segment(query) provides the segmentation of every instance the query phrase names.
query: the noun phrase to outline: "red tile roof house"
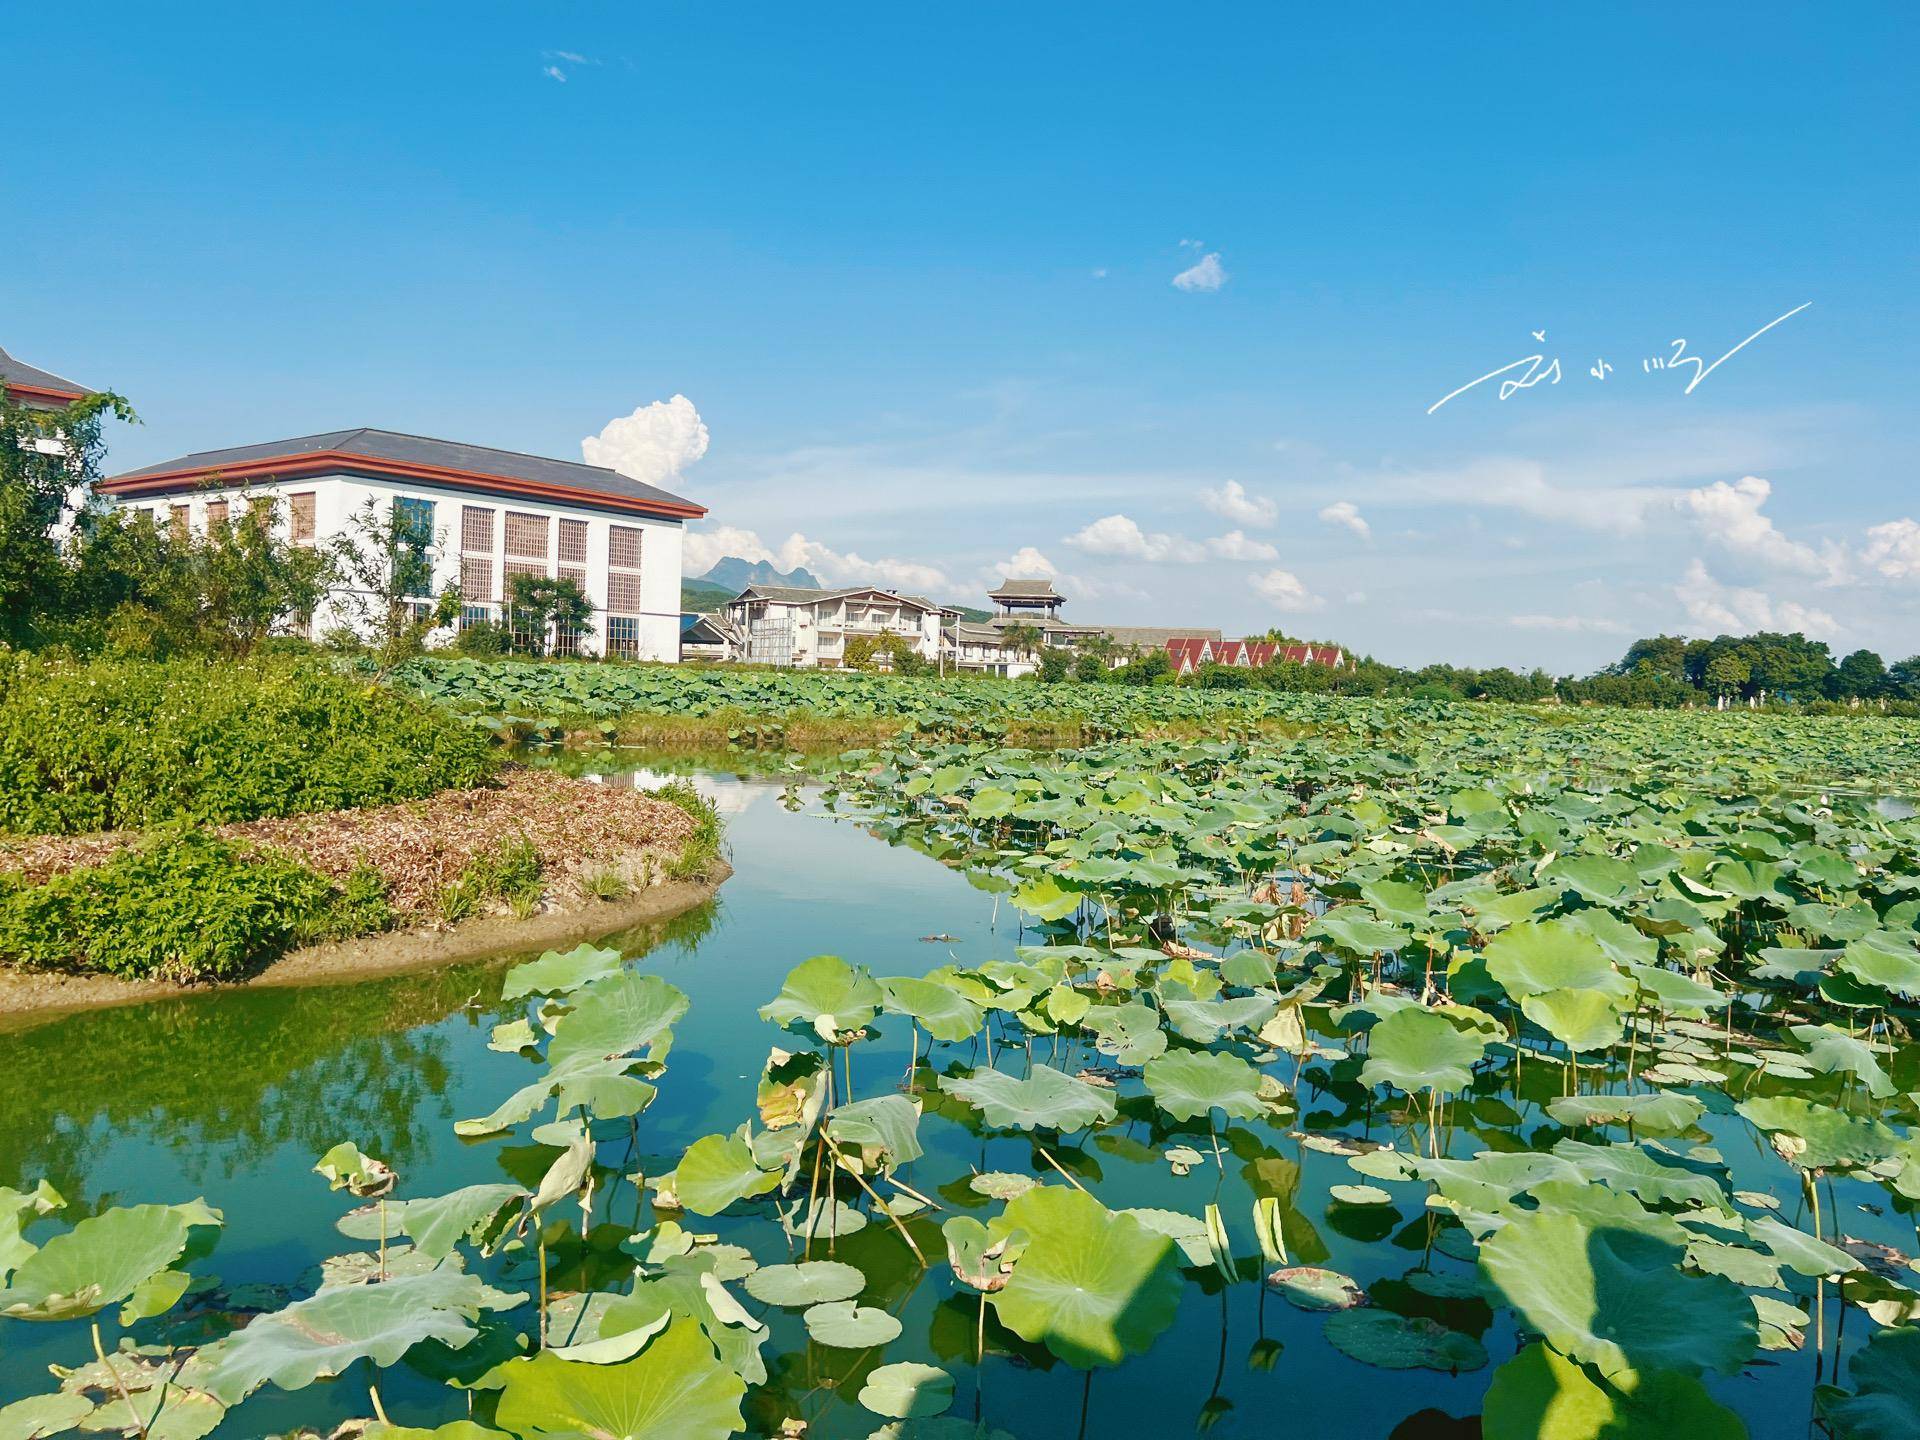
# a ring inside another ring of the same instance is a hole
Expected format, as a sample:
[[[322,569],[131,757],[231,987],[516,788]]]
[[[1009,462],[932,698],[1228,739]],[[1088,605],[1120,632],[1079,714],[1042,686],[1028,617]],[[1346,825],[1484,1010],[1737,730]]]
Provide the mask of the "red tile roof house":
[[[374,429],[362,428],[193,454],[105,479],[95,487],[103,499],[185,530],[203,530],[240,506],[266,503],[293,544],[317,544],[342,533],[368,502],[400,514],[427,547],[435,593],[457,581],[464,599],[461,625],[499,618],[510,578],[519,574],[574,579],[594,609],[591,635],[550,637],[558,650],[675,662],[680,654],[682,545],[686,523],[706,515],[706,507],[602,467]],[[314,617],[313,634],[322,634],[342,617],[336,601]]]
[[[1336,646],[1291,645],[1283,647],[1274,642],[1243,640],[1210,642],[1186,638],[1177,638],[1166,641],[1165,649],[1175,674],[1187,676],[1208,662],[1255,669],[1279,660],[1294,663],[1317,664],[1336,669],[1345,667],[1344,651]]]

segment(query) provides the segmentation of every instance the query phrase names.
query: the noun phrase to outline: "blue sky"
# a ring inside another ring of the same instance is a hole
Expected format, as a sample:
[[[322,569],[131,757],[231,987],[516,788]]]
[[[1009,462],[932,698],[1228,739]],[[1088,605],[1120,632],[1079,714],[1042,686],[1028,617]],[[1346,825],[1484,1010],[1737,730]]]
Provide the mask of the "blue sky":
[[[1920,650],[1920,498],[1915,495],[1920,115],[1910,92],[1920,13],[1902,5],[1510,7],[1051,6],[491,5],[155,8],[100,4],[83,32],[44,6],[8,18],[13,139],[0,183],[9,219],[0,276],[0,343],[25,360],[129,395],[145,423],[113,434],[112,466],[362,423],[570,457],[617,419],[597,453],[712,507],[695,553],[760,552],[837,579],[874,578],[971,601],[1007,563],[1056,573],[1075,617],[1329,635],[1387,659],[1593,668],[1639,633],[1805,627],[1843,649]],[[1561,378],[1497,398],[1497,379],[1426,413],[1455,386],[1528,354],[1559,359]],[[1681,338],[1707,361],[1808,301],[1684,395],[1692,369],[1642,369]]]

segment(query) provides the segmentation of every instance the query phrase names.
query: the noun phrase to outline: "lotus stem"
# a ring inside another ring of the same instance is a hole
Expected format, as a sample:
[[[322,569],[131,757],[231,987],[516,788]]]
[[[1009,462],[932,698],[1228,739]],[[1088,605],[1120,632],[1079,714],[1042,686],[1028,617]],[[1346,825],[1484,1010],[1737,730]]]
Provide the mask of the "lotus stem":
[[[125,1404],[131,1417],[134,1428],[143,1440],[148,1434],[148,1429],[118,1371],[106,1354],[102,1343],[98,1321],[91,1323],[92,1342],[97,1357],[111,1379],[116,1392]]]
[[[369,1383],[369,1390],[370,1401],[376,1417],[383,1426],[390,1423],[384,1408],[376,1385]]]
[[[976,1368],[984,1365],[984,1334],[987,1299],[986,1291],[981,1291],[978,1297],[978,1310],[976,1330]]]
[[[886,1215],[913,1252],[923,1268],[927,1265],[925,1256],[900,1218],[896,1216],[860,1173],[848,1164],[836,1146],[832,1152],[837,1165],[848,1174]]]
[[[1086,1194],[1092,1194],[1070,1173],[1043,1147],[1036,1145],[1037,1152],[1072,1185]]]
[[[543,1350],[547,1348],[547,1309],[548,1279],[547,1253],[543,1227],[537,1238],[538,1274],[538,1347]]]
[[[387,1278],[387,1221],[385,1196],[382,1196],[377,1202],[379,1221],[379,1280],[384,1283]]]

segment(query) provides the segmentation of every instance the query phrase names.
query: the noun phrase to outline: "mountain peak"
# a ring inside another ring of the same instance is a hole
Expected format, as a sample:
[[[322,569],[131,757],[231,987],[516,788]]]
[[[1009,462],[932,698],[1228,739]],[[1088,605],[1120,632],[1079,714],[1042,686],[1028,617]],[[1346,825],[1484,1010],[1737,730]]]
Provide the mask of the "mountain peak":
[[[737,590],[752,584],[774,585],[809,588],[824,588],[819,580],[803,567],[797,567],[790,572],[781,572],[768,561],[750,562],[741,557],[727,556],[715,563],[700,579],[724,585]]]

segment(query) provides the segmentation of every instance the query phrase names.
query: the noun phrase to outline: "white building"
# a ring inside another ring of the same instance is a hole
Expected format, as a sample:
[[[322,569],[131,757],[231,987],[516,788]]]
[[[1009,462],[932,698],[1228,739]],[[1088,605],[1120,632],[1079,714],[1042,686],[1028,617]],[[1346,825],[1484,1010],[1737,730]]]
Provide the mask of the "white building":
[[[940,654],[942,607],[927,599],[862,585],[831,590],[751,584],[725,606],[725,624],[733,639],[733,659],[750,663],[807,668],[837,668],[846,663],[847,642],[857,637],[897,637],[929,662],[936,662]]]
[[[682,544],[685,523],[707,514],[703,506],[601,467],[365,428],[189,455],[103,480],[96,490],[115,505],[147,511],[178,530],[200,533],[241,506],[270,502],[288,538],[296,544],[320,544],[347,531],[354,516],[372,501],[379,515],[398,514],[427,546],[434,595],[457,582],[463,598],[462,624],[500,619],[510,577],[523,574],[575,580],[594,609],[591,635],[556,638],[558,649],[671,662],[680,657]],[[314,617],[313,634],[322,634],[349,613],[337,595]]]

